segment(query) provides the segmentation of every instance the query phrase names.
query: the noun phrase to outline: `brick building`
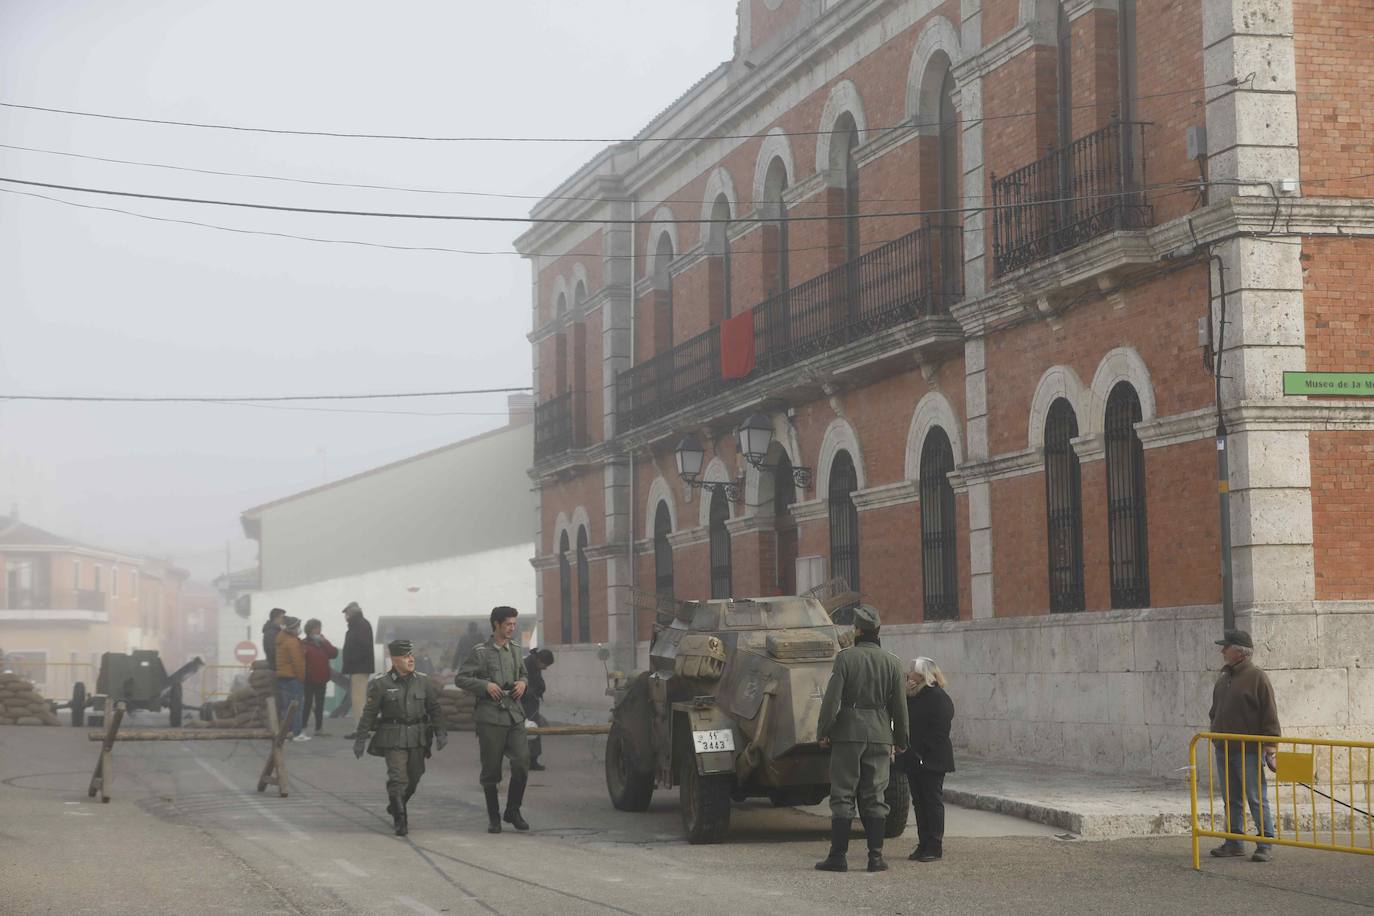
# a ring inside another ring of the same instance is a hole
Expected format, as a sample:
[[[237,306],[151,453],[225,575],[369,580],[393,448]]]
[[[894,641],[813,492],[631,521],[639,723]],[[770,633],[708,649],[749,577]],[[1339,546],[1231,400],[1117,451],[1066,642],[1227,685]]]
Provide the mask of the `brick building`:
[[[1175,771],[1206,712],[1224,601],[1217,451],[1218,400],[1229,431],[1231,571],[1237,622],[1255,632],[1262,664],[1273,672],[1286,727],[1298,734],[1367,734],[1374,725],[1374,498],[1374,409],[1368,399],[1285,397],[1283,372],[1374,370],[1370,292],[1374,64],[1360,46],[1374,28],[1374,6],[1295,0],[742,0],[734,53],[628,141],[606,148],[533,209],[540,222],[516,242],[532,263],[535,460],[540,499],[536,567],[545,642],[559,644],[562,689],[603,704],[591,643],[609,642],[621,667],[643,662],[651,615],[631,609],[631,588],[694,597],[791,593],[823,576],[842,575],[883,612],[887,647],[936,657],[954,681],[959,737],[973,749],[1113,770]],[[688,436],[704,451],[698,482],[741,485],[694,488],[678,474],[674,452]],[[742,455],[735,431],[748,419],[774,434],[766,454]]]

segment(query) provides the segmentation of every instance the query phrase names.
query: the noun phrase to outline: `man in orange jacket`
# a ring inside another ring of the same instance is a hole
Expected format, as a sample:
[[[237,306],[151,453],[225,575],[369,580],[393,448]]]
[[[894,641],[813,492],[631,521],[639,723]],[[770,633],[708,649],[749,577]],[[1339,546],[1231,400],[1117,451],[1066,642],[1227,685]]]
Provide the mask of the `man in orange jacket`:
[[[279,715],[284,715],[294,701],[295,706],[291,713],[290,728],[294,741],[309,741],[309,736],[304,734],[302,728],[302,708],[304,700],[304,680],[306,672],[305,658],[300,639],[300,618],[288,616],[281,621],[281,629],[277,636],[275,658],[277,681],[277,702]]]

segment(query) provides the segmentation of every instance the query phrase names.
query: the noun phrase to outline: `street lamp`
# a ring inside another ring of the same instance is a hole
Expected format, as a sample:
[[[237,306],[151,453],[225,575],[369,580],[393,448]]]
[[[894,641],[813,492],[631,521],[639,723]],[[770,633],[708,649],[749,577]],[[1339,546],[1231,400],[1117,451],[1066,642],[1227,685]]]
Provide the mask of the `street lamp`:
[[[680,477],[688,487],[712,493],[720,489],[730,502],[741,503],[744,498],[742,480],[732,481],[706,481],[700,480],[705,454],[703,447],[695,435],[689,434],[681,440],[675,452],[676,465]]]
[[[772,421],[763,413],[756,413],[748,418],[736,431],[739,450],[749,464],[761,472],[773,473],[780,469],[781,465],[766,463],[766,458],[774,437]],[[795,486],[802,489],[808,488],[812,482],[813,474],[811,468],[800,466],[792,466],[791,472]]]

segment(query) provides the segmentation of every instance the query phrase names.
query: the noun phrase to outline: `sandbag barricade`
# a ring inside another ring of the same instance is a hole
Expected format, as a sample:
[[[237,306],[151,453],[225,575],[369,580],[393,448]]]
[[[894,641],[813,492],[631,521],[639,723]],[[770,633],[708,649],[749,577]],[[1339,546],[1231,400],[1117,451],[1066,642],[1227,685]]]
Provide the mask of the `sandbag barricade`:
[[[29,680],[21,675],[12,673],[0,673],[0,725],[41,725],[58,726],[60,722],[52,710],[49,701],[40,694]]]

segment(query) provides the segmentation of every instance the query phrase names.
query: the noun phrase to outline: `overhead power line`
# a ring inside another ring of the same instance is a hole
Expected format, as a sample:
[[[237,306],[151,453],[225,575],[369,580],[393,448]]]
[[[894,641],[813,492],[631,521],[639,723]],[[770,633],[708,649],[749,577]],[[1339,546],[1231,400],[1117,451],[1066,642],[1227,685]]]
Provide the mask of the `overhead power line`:
[[[0,101],[0,107],[14,109],[97,119],[209,130],[352,139],[464,143],[584,143],[613,144],[631,142],[746,140],[762,137],[762,133],[736,134],[727,133],[690,136],[666,135],[647,135],[632,137],[504,136],[398,134],[282,128],[156,118]],[[1242,79],[1231,79],[1217,83],[1137,96],[1137,100],[1170,97],[1225,87],[1236,87],[1253,79],[1251,74]],[[1049,108],[982,116],[981,121],[1000,120],[1033,116],[1055,110]],[[777,131],[786,136],[815,136],[833,131],[818,130]],[[895,127],[939,127],[937,121],[899,124]],[[1070,106],[1074,109],[1097,108],[1096,102]],[[869,132],[884,132],[894,127],[872,127]]]
[[[531,386],[412,392],[269,396],[124,396],[0,394],[0,400],[62,402],[111,403],[268,403],[314,401],[340,401],[426,398],[528,392],[532,390]]]

